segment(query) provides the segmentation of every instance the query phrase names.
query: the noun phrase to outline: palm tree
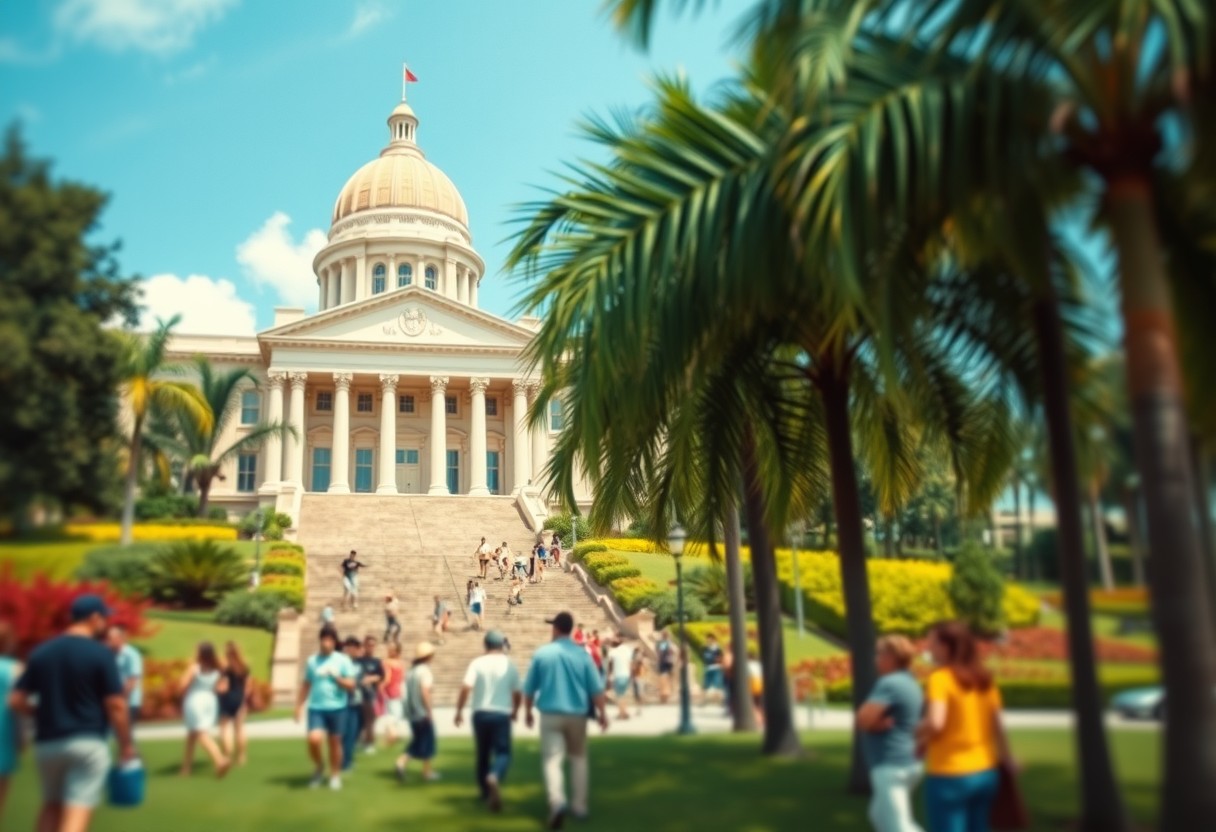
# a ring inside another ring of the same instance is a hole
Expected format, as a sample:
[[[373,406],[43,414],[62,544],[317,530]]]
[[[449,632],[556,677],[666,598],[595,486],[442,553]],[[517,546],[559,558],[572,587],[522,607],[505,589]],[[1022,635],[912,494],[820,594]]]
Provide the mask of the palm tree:
[[[232,443],[221,449],[220,441],[240,406],[240,390],[247,385],[256,386],[257,379],[248,369],[238,368],[218,372],[206,358],[198,357],[195,361],[199,389],[206,403],[211,417],[204,427],[190,418],[179,418],[179,427],[188,474],[197,486],[199,494],[198,516],[206,517],[212,484],[226,465],[241,454],[258,448],[268,439],[281,439],[289,434],[294,435],[295,429],[283,422],[261,422],[241,429]]]
[[[184,366],[166,361],[167,348],[174,327],[180,320],[180,316],[175,316],[168,321],[158,321],[157,330],[147,336],[127,333],[125,337],[120,392],[130,413],[131,428],[121,527],[121,542],[125,545],[132,541],[135,496],[138,480],[146,422],[154,408],[165,413],[179,413],[198,426],[209,429],[213,422],[213,417],[199,389],[190,383],[165,377],[185,373]]]

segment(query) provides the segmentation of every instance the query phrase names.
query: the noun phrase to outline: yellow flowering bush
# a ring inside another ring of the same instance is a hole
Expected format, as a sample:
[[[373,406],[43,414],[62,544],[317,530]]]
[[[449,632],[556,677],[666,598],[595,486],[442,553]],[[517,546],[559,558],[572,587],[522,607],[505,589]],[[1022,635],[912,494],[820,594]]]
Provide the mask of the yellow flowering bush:
[[[181,525],[146,523],[136,523],[133,528],[133,540],[139,542],[166,542],[186,540],[207,540],[228,541],[237,539],[237,529],[231,526],[215,525]],[[121,526],[117,523],[70,523],[64,529],[68,535],[101,543],[118,542],[121,536]]]
[[[611,550],[642,553],[655,553],[664,551],[649,540],[638,538],[600,538],[593,541],[604,545]]]

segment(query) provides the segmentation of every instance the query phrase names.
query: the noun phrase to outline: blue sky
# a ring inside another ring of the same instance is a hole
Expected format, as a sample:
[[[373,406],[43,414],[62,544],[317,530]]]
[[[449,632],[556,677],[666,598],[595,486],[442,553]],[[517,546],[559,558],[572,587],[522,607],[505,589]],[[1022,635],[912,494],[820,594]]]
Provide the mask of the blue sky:
[[[121,239],[123,270],[146,277],[148,316],[185,312],[183,331],[246,333],[269,325],[274,305],[315,305],[316,289],[309,262],[324,238],[333,201],[349,175],[377,154],[387,140],[386,115],[400,98],[400,64],[407,60],[421,82],[410,86],[410,102],[420,117],[419,140],[428,157],[450,176],[468,203],[475,246],[488,263],[480,305],[501,315],[512,312],[520,287],[501,272],[514,207],[553,183],[562,163],[596,153],[575,131],[580,116],[645,104],[648,76],[683,68],[699,91],[728,76],[739,54],[728,35],[743,3],[710,4],[697,17],[664,18],[648,53],[631,48],[609,25],[597,0],[381,0],[258,2],[235,0],[45,0],[0,10],[0,121],[20,121],[33,154],[54,159],[56,174],[94,184],[112,195],[100,236]]]

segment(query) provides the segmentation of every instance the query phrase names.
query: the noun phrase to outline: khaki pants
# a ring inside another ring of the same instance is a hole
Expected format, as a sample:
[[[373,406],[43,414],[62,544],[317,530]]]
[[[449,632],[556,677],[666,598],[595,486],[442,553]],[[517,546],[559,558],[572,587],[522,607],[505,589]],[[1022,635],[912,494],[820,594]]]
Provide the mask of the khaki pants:
[[[575,814],[584,815],[588,810],[589,770],[587,752],[587,717],[542,713],[540,719],[540,732],[543,776],[551,812],[564,807],[566,803],[563,763],[565,758],[569,756],[572,785],[572,798],[570,807]]]

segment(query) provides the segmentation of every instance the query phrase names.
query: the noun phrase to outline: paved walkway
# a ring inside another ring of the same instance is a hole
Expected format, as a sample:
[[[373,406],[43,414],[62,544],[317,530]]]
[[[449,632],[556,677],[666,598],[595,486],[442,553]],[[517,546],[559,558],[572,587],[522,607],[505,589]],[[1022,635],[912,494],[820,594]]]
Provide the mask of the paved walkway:
[[[609,730],[611,734],[623,736],[655,736],[674,732],[679,720],[678,708],[674,705],[652,705],[644,708],[643,714],[623,721],[612,718]],[[1006,713],[1006,724],[1014,728],[1071,729],[1073,721],[1069,711],[1015,711]],[[815,710],[813,714],[806,707],[799,707],[796,714],[799,727],[806,729],[849,730],[852,726],[852,712],[838,708]],[[290,719],[281,718],[249,722],[248,734],[251,739],[303,738],[305,726]],[[693,720],[698,733],[726,733],[730,731],[730,722],[717,705],[693,708]],[[137,738],[142,741],[179,739],[184,737],[184,727],[179,723],[146,724],[137,728]],[[454,707],[436,708],[436,728],[440,737],[470,736],[467,710],[465,726],[457,729],[453,723]],[[1159,723],[1147,721],[1129,721],[1112,714],[1107,717],[1108,726],[1138,730],[1159,730]],[[538,733],[536,727],[530,730],[525,727],[522,714],[514,729],[517,736],[534,736]],[[615,706],[610,706],[610,717],[615,717]]]

